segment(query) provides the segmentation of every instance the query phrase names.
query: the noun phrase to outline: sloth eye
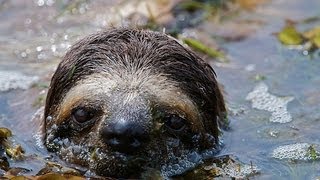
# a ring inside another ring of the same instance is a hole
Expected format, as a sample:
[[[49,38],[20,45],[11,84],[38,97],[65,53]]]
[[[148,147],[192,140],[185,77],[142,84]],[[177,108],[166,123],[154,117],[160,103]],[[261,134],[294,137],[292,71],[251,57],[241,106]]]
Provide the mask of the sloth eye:
[[[165,122],[164,122],[166,126],[175,131],[179,131],[183,130],[186,126],[187,122],[185,119],[180,117],[181,116],[176,115],[172,115],[170,116],[166,118],[165,117]]]
[[[73,119],[79,123],[84,123],[92,119],[94,115],[93,112],[87,109],[83,108],[77,108],[79,109],[75,109],[72,113],[72,115]]]

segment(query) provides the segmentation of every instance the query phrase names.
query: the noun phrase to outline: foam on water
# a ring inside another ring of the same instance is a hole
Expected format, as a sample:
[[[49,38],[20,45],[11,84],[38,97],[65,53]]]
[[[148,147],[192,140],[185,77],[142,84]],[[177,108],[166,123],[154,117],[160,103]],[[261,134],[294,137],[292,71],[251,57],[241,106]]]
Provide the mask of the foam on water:
[[[18,72],[12,71],[0,71],[0,91],[7,91],[13,89],[26,89],[30,87],[34,82],[38,80],[38,77],[34,76],[27,76],[22,74]]]
[[[280,146],[273,150],[272,155],[272,157],[279,159],[283,159],[300,160],[312,160],[319,159],[320,157],[319,153],[320,154],[318,150],[315,150],[319,147],[316,145],[312,145],[308,143],[294,143],[296,144],[292,144]]]
[[[238,179],[244,179],[250,175],[253,174],[255,174],[261,170],[256,166],[254,165],[242,164],[232,163],[228,163],[223,169],[224,173],[229,177],[232,177]]]
[[[204,162],[202,161],[210,157],[212,158],[218,151],[216,148],[209,149],[202,152],[198,152],[198,149],[188,150],[189,149],[180,148],[179,154],[181,155],[177,156],[176,156],[174,152],[174,146],[169,145],[172,143],[167,143],[168,161],[169,162],[161,166],[161,174],[163,178],[168,179],[172,176],[181,174],[189,170],[194,168],[198,165]]]
[[[271,116],[269,120],[272,122],[287,123],[291,121],[292,121],[292,117],[290,113],[288,112],[287,108],[287,104],[295,98],[289,96],[287,97],[280,97],[273,95],[268,92],[268,88],[266,84],[262,83],[260,83],[254,88],[252,92],[250,92],[245,99],[252,102],[252,107],[261,110],[265,110],[271,112]]]
[[[181,174],[190,169],[194,167],[202,162],[202,158],[201,155],[196,152],[192,152],[184,151],[182,155],[178,157],[176,156],[171,152],[168,154],[170,163],[171,161],[176,163],[171,163],[166,164],[161,167],[161,172],[163,177],[170,177],[174,175]]]

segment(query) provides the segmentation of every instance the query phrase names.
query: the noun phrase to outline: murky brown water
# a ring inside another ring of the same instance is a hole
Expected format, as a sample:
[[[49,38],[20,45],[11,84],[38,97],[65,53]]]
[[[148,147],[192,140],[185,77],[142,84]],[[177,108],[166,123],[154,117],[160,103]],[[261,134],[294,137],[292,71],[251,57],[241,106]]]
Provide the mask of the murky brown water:
[[[207,44],[217,44],[224,49],[230,60],[230,63],[219,63],[208,58],[218,74],[218,79],[224,87],[225,94],[230,111],[231,129],[223,134],[224,146],[219,155],[231,154],[244,164],[254,164],[260,170],[260,174],[252,177],[259,179],[316,179],[320,177],[320,164],[317,158],[308,159],[300,157],[312,144],[319,151],[320,142],[319,138],[320,120],[320,59],[319,52],[315,52],[313,57],[303,55],[297,50],[291,50],[281,45],[273,34],[281,29],[288,18],[298,21],[314,17],[320,17],[320,0],[292,0],[288,1],[278,0],[259,6],[253,11],[241,11],[237,14],[221,22],[213,21],[205,21],[192,28],[182,30],[183,34],[201,39],[205,39]],[[0,76],[11,74],[11,79],[6,78],[7,85],[0,84],[4,88],[0,95],[0,125],[12,129],[17,143],[21,143],[26,149],[26,153],[47,156],[45,150],[36,146],[33,136],[37,128],[26,128],[33,114],[42,102],[40,96],[44,97],[46,88],[50,77],[61,57],[69,46],[78,39],[112,24],[116,26],[129,24],[133,20],[127,17],[131,12],[138,11],[146,14],[145,6],[141,5],[137,8],[127,1],[83,1],[39,0],[28,1],[14,0],[8,1],[0,0]],[[28,174],[34,174],[41,169],[43,162],[34,160],[19,162],[11,161],[12,165],[32,169]],[[316,20],[309,23],[300,23],[296,28],[304,30],[320,23]],[[25,90],[25,84],[34,82],[38,85],[31,89]],[[258,95],[252,95],[254,89],[258,90]],[[301,149],[297,154],[295,148]],[[142,15],[139,19],[143,21]]]

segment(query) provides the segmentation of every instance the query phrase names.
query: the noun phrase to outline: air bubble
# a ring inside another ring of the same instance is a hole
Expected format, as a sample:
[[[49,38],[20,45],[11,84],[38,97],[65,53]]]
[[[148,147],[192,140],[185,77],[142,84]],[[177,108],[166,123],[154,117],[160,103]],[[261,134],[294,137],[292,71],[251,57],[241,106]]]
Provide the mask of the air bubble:
[[[259,83],[254,89],[254,90],[247,95],[246,100],[248,100],[252,102],[252,107],[260,110],[264,110],[268,111],[272,113],[270,119],[268,119],[272,122],[287,123],[291,121],[292,121],[292,117],[290,113],[287,110],[287,104],[295,98],[291,97],[278,97],[269,93],[267,85],[263,83]]]
[[[63,143],[64,147],[69,147],[70,146],[70,142],[69,139],[65,138],[67,139],[63,139]]]
[[[227,175],[236,179],[244,179],[250,175],[253,174],[255,174],[261,170],[256,166],[254,165],[243,164],[229,163],[231,164],[227,164],[223,169],[224,171]]]
[[[52,116],[48,116],[46,119],[47,122],[52,121],[53,117],[52,119]]]
[[[313,145],[306,143],[294,143],[296,144],[292,144],[280,146],[273,150],[272,154],[272,158],[273,157],[277,159],[282,159],[301,160],[313,160],[318,159],[320,158],[319,153],[318,149],[317,151],[318,146],[317,145]]]
[[[36,2],[39,7],[40,5],[40,7],[44,5],[45,4],[44,0],[37,0],[37,2]]]
[[[54,54],[55,53],[57,48],[56,45],[51,45],[51,50]]]
[[[194,163],[199,163],[202,159],[201,155],[197,154],[199,153],[193,152],[189,154],[188,157],[189,160]]]
[[[178,147],[180,144],[180,140],[176,138],[170,138],[167,140],[167,144],[172,147]]]
[[[43,47],[41,46],[37,46],[36,49],[37,52],[41,52],[43,49]]]
[[[27,57],[27,53],[25,52],[23,52],[20,54],[22,58],[26,58]]]

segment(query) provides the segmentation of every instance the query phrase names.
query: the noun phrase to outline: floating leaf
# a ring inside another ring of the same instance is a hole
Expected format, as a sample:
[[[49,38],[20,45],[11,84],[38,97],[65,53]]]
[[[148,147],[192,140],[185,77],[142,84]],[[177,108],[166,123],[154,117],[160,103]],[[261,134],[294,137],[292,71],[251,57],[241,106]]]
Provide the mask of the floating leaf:
[[[313,39],[315,37],[320,35],[320,26],[318,26],[316,27],[311,29],[307,31],[306,31],[302,34],[303,36],[304,37],[308,39]]]
[[[50,173],[54,173],[65,174],[77,176],[81,176],[81,173],[75,169],[63,166],[54,162],[47,162],[46,165],[46,167],[40,170],[37,174],[38,175],[44,175]]]
[[[320,48],[320,34],[316,36],[312,39],[313,44],[318,48]]]
[[[266,79],[266,77],[264,75],[258,74],[254,76],[254,80],[257,81],[261,81]]]
[[[298,32],[294,26],[287,26],[283,28],[282,31],[278,33],[278,38],[280,42],[286,45],[298,45],[302,43],[303,41],[302,35]]]
[[[0,127],[0,138],[7,138],[12,136],[12,133],[8,128]]]
[[[320,17],[316,16],[312,17],[311,17],[301,20],[301,23],[312,23],[320,20]]]
[[[245,164],[241,162],[236,160],[237,159],[228,155],[224,156],[216,157],[211,159],[207,159],[200,165],[193,169],[182,174],[177,176],[178,178],[176,179],[216,179],[214,178],[223,179],[248,179],[248,177],[253,176],[259,174],[260,169],[256,166],[251,163],[252,164]]]
[[[24,155],[24,151],[25,152],[22,147],[23,146],[19,145],[14,148],[6,148],[6,154],[10,157],[14,159],[23,159]]]
[[[198,51],[204,53],[213,58],[218,58],[219,60],[223,62],[227,62],[227,59],[226,59],[224,54],[223,53],[219,51],[209,47],[205,45],[201,42],[197,40],[190,38],[183,38],[183,42],[189,46],[193,49]]]
[[[310,145],[308,148],[308,152],[312,160],[315,160],[319,158],[318,152],[316,150],[314,145]]]
[[[183,2],[179,5],[183,8],[182,9],[189,11],[193,11],[201,9],[204,9],[205,8],[205,4],[200,2],[194,1],[185,1]]]
[[[4,177],[9,179],[12,180],[27,180],[25,179],[32,180],[82,180],[86,179],[86,178],[78,176],[71,175],[67,174],[49,173],[48,174],[37,176],[21,176],[23,175],[16,176],[9,174],[4,175]]]
[[[73,180],[83,180],[86,178],[77,176],[66,174],[60,174],[54,173],[50,173],[48,174],[47,174],[40,176],[37,177],[37,180],[68,180],[66,179]]]
[[[10,178],[10,180],[26,180],[27,178],[23,176],[17,176]]]
[[[269,0],[236,0],[236,4],[237,3],[243,8],[248,10],[252,10],[257,7],[257,6],[267,2]]]

